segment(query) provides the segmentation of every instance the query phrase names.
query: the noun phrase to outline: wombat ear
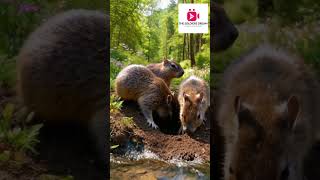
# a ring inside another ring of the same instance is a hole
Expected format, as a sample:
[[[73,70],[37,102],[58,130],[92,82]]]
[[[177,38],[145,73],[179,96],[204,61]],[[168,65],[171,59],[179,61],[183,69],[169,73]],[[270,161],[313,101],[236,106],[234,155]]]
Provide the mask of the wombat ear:
[[[172,100],[172,95],[168,95],[167,98],[167,104],[171,104]]]
[[[168,59],[164,59],[163,62],[164,64],[168,64],[169,63]]]
[[[289,125],[290,128],[294,128],[298,118],[300,111],[300,103],[297,97],[295,96],[291,96],[288,101],[287,106],[288,117]]]

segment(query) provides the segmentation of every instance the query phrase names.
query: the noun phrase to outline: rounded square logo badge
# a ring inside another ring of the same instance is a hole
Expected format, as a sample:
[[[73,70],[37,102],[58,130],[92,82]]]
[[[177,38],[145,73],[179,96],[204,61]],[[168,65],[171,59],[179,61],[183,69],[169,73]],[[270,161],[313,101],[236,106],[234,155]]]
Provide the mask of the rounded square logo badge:
[[[178,26],[179,33],[208,33],[208,4],[179,4],[178,9],[179,13]]]

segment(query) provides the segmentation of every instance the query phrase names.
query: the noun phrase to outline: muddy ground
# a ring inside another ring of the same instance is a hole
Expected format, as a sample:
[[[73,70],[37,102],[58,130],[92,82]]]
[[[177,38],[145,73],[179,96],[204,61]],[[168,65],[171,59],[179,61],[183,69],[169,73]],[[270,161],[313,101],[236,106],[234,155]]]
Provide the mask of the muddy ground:
[[[171,120],[167,119],[160,119],[154,112],[155,121],[160,129],[155,130],[149,127],[136,102],[128,101],[124,101],[123,106],[120,112],[112,112],[110,118],[111,140],[111,144],[121,145],[112,151],[116,153],[123,153],[127,147],[128,144],[135,144],[136,149],[145,149],[149,150],[165,160],[170,160],[174,159],[190,161],[197,159],[200,159],[206,162],[210,161],[210,121],[208,120],[193,134],[177,134],[180,127],[180,122],[178,118],[179,114],[178,106],[177,105],[174,113],[175,117]],[[133,122],[131,124],[127,125],[122,122],[124,117],[132,117]]]

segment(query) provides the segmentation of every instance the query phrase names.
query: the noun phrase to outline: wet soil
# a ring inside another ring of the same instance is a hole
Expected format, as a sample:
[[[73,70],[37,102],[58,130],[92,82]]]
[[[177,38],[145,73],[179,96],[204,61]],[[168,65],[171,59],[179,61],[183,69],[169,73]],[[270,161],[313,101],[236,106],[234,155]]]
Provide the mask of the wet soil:
[[[193,134],[177,134],[180,127],[180,122],[178,118],[179,111],[174,112],[175,118],[170,120],[166,119],[160,119],[154,112],[155,121],[159,128],[157,131],[148,126],[146,121],[139,108],[136,102],[125,101],[120,112],[115,113],[111,113],[110,121],[111,135],[111,143],[119,145],[122,147],[126,147],[126,144],[130,141],[138,142],[138,144],[142,144],[143,149],[149,150],[159,156],[161,159],[168,160],[176,159],[181,160],[192,161],[196,159],[200,159],[204,161],[210,161],[210,121],[208,120]],[[124,117],[132,117],[133,125],[129,126],[124,125],[121,121],[122,121]],[[114,152],[119,153],[119,150],[114,150]]]

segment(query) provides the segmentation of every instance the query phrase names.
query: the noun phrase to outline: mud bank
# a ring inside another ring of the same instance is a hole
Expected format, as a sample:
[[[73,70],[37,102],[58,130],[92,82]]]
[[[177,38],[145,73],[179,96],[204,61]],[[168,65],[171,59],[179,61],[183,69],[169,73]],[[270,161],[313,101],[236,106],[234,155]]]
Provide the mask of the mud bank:
[[[138,105],[134,102],[125,101],[120,112],[115,112],[111,113],[110,120],[111,140],[111,144],[118,145],[120,146],[112,150],[112,152],[118,154],[125,153],[129,145],[131,147],[142,150],[148,150],[154,153],[162,159],[165,160],[170,160],[175,159],[188,161],[192,161],[196,159],[200,159],[207,163],[210,159],[210,122],[208,119],[193,135],[189,134],[180,135],[176,133],[178,132],[180,125],[177,119],[171,120],[161,120],[157,117],[155,121],[159,126],[161,130],[154,130],[148,126],[144,117],[139,109]],[[129,117],[132,121],[128,123],[123,123],[124,119]],[[178,115],[178,110],[173,114]]]

